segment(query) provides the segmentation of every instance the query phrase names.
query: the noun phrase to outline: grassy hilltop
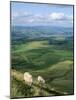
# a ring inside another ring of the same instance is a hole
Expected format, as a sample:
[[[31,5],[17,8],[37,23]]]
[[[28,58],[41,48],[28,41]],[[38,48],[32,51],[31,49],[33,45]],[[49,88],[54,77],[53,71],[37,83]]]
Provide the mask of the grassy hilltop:
[[[73,94],[73,41],[70,37],[68,38],[57,37],[55,38],[50,37],[49,39],[44,39],[28,41],[27,42],[23,40],[19,45],[18,42],[20,41],[14,41],[16,42],[12,44],[11,51],[11,62],[12,60],[11,77],[12,77],[11,80],[12,83],[11,88],[11,96],[14,97],[24,97],[41,96],[45,96],[60,95]],[[30,72],[33,76],[34,80],[34,84],[30,87],[25,84],[23,80],[23,75],[26,71]],[[37,76],[41,75],[45,80],[45,82],[44,86],[39,86],[36,81],[37,80]]]

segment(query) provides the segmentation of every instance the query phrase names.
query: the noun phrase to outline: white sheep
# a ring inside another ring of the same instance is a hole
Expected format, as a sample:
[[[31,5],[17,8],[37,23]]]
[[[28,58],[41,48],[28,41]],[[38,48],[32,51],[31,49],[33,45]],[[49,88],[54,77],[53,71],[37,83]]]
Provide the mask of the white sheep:
[[[24,75],[24,79],[25,83],[31,86],[33,82],[33,80],[32,76],[29,72],[25,72]]]
[[[42,77],[43,76],[38,76],[38,81],[39,83],[43,83],[44,85],[45,81]]]

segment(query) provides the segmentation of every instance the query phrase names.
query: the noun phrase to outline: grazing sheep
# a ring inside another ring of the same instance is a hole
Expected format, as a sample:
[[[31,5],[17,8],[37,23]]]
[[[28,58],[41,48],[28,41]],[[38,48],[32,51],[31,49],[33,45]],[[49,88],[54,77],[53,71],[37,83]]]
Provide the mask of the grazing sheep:
[[[43,83],[44,85],[45,81],[41,76],[38,76],[38,81],[39,83]]]
[[[31,86],[33,82],[33,80],[32,76],[29,72],[25,72],[24,75],[24,79],[25,83]]]

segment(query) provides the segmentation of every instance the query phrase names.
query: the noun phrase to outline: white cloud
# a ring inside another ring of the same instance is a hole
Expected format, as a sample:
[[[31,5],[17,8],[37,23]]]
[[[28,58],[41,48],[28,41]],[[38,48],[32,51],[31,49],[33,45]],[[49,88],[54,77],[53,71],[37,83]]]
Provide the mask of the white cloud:
[[[60,20],[65,18],[65,17],[64,13],[57,13],[53,12],[55,13],[51,13],[49,16],[50,19],[55,20]]]
[[[41,14],[35,14],[34,17],[36,18],[40,18],[41,19],[45,17]]]
[[[22,15],[26,16],[30,14],[28,12],[24,12],[23,11]]]
[[[69,15],[71,16],[67,15],[65,15],[65,14],[61,12],[62,13],[56,12],[54,12],[46,15],[38,14],[32,14],[28,12],[24,11],[26,12],[21,12],[13,13],[12,17],[12,21],[15,23],[23,23],[24,24],[29,23],[27,24],[32,23],[30,24],[37,23],[56,23],[57,20],[60,24],[60,22],[63,23],[63,22],[68,23],[67,21],[68,21],[72,22],[73,20],[72,21],[73,17],[74,16]]]
[[[29,19],[28,22],[31,23],[35,21],[34,19]]]
[[[66,21],[64,20],[69,21],[71,21],[73,18],[73,16],[66,15],[63,13],[58,13],[54,12],[54,13],[49,14],[48,18],[50,18],[50,20],[54,20],[57,21],[55,20],[62,21]]]
[[[17,18],[25,16],[29,16],[29,13],[25,11],[26,12],[22,12],[21,11],[17,12],[12,12],[12,17],[14,18],[16,18],[19,17]]]
[[[69,20],[73,20],[73,16],[71,15],[69,16],[67,16],[68,21]]]

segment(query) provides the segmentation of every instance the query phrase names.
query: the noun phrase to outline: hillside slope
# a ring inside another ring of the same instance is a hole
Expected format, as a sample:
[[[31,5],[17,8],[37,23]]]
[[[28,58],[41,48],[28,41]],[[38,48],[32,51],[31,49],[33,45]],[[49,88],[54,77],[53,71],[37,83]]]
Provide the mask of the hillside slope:
[[[25,84],[25,82],[23,80],[23,73],[20,72],[15,70],[11,70],[11,78],[12,84],[11,88],[12,86],[11,92],[12,96],[11,97],[25,97],[40,96],[49,96],[58,95],[62,95],[73,94],[73,89],[72,91],[73,85],[73,65],[72,67],[73,62],[71,61],[63,61],[65,62],[61,62],[50,67],[47,70],[33,71],[30,73],[33,75],[34,81],[32,86],[31,87]],[[46,82],[43,86],[39,85],[37,82],[37,76],[39,75],[43,76]]]

